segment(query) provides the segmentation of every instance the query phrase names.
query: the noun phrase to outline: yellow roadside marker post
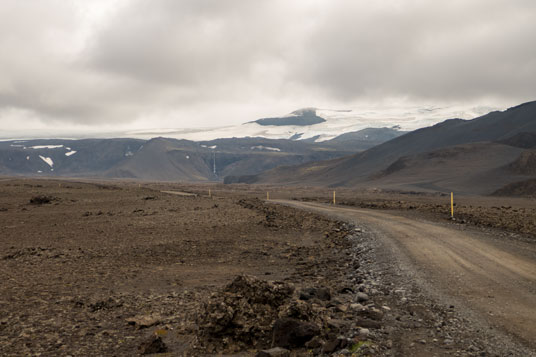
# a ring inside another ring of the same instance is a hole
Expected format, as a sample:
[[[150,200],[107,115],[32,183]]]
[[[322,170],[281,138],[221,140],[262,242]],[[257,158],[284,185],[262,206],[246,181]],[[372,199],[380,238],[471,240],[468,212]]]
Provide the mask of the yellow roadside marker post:
[[[336,191],[333,191],[333,205],[336,205]]]
[[[209,198],[213,197],[211,195],[211,189],[209,189],[209,193],[207,194],[209,194]]]
[[[267,190],[267,197],[266,195],[267,198],[265,199],[269,200],[269,193]]]
[[[451,192],[451,218],[454,218],[454,211],[453,192]]]

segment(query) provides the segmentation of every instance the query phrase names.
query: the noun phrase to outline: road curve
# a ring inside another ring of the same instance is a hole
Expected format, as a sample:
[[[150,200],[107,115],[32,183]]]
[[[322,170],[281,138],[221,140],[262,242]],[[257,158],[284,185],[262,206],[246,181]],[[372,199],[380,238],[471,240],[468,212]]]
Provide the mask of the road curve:
[[[447,224],[414,219],[398,215],[392,212],[327,205],[314,203],[280,200],[275,202],[323,214],[363,226],[374,231],[393,248],[394,254],[400,254],[434,291],[443,296],[461,301],[467,308],[477,313],[489,325],[503,330],[519,339],[532,348],[536,348],[536,244],[501,240],[476,231],[464,230]]]

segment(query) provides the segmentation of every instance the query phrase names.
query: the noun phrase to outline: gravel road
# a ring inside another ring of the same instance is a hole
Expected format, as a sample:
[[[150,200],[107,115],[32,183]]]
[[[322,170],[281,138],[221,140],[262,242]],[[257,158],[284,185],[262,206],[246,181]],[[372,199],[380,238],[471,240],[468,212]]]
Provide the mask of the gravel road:
[[[404,216],[394,212],[349,208],[322,204],[280,200],[279,203],[320,213],[366,227],[377,233],[385,247],[390,250],[398,263],[413,276],[422,289],[437,300],[454,302],[465,310],[470,322],[487,330],[493,330],[498,339],[507,339],[536,350],[536,244],[518,241],[499,239],[494,234],[483,232],[460,225],[443,222],[433,222]]]

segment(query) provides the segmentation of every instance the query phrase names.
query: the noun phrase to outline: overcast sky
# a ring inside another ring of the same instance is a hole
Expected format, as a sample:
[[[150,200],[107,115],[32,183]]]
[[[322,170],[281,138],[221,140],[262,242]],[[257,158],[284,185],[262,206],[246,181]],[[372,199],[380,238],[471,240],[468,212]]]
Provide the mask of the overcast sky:
[[[49,0],[1,0],[0,8],[0,130],[20,130],[75,128],[93,130],[109,130],[130,128],[223,126],[289,112],[300,107],[358,108],[362,106],[425,105],[509,106],[536,99],[536,0],[366,0],[91,0],[81,1]]]

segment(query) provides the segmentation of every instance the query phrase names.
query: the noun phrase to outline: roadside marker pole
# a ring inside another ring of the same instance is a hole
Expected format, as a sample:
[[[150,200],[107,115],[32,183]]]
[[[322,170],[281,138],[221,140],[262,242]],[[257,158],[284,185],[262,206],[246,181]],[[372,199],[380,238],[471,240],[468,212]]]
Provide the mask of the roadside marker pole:
[[[213,197],[211,195],[211,189],[209,189],[209,198]]]
[[[333,205],[336,205],[336,193],[337,192],[333,191]]]
[[[267,190],[267,197],[266,195],[267,198],[265,199],[269,200],[269,193]]]
[[[451,192],[451,218],[454,218],[454,212],[453,197],[453,192]]]

